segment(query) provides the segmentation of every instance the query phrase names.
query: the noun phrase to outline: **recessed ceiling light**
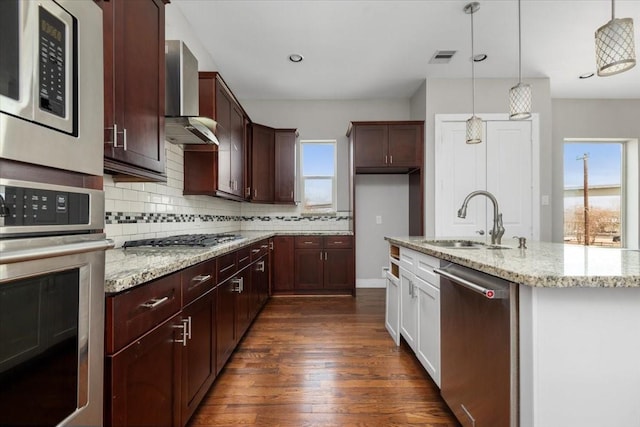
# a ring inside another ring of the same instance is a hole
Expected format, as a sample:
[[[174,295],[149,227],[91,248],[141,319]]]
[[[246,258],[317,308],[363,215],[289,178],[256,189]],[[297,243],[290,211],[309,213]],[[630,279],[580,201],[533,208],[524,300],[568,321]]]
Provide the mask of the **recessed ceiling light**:
[[[473,57],[474,62],[481,62],[487,59],[488,56],[485,54],[478,54]]]
[[[580,79],[586,79],[590,78],[594,76],[594,73],[592,72],[588,72],[590,73],[585,73],[580,75],[579,78]]]
[[[294,54],[296,53],[289,55],[289,60],[292,62],[297,63],[302,62],[304,58],[301,54]]]

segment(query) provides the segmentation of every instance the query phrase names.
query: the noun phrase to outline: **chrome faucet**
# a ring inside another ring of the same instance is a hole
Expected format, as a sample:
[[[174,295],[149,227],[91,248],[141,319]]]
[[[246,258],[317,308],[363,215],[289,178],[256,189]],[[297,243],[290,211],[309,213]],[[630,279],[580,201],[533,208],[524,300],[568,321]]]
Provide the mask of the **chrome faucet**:
[[[458,210],[457,215],[460,218],[465,218],[468,204],[471,198],[478,195],[484,195],[492,201],[493,205],[493,227],[491,233],[491,244],[501,244],[501,239],[505,232],[503,225],[502,215],[499,211],[497,199],[490,192],[482,190],[478,190],[472,192],[466,196],[460,209]]]

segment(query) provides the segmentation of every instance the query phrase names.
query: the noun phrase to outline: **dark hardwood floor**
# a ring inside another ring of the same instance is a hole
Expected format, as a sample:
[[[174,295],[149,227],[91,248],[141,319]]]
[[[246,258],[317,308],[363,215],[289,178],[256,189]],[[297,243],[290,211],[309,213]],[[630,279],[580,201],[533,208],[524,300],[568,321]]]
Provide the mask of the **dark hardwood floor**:
[[[245,425],[294,427],[307,426],[459,426],[441,398],[438,389],[405,344],[397,348],[384,327],[384,289],[358,289],[358,297],[272,297],[254,323],[192,418],[189,426]]]

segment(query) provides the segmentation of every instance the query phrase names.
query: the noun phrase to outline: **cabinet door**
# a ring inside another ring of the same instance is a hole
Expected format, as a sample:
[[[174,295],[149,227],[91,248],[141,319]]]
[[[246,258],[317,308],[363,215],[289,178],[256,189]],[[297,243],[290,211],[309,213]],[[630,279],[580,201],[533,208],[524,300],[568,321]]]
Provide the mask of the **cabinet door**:
[[[252,308],[253,296],[255,292],[251,275],[251,267],[244,269],[236,274],[231,280],[235,287],[236,297],[235,295],[236,310],[235,327],[236,345],[246,331],[253,317],[253,312]]]
[[[423,127],[418,125],[392,125],[388,125],[388,166],[414,166],[419,167],[422,163]]]
[[[231,124],[230,169],[231,194],[239,197],[244,198],[244,171],[245,149],[244,117],[240,108],[236,105],[232,103],[230,113]]]
[[[294,288],[302,290],[315,290],[323,288],[323,269],[324,265],[323,254],[323,249],[295,249],[295,270]]]
[[[354,127],[354,164],[356,168],[361,167],[381,167],[387,165],[388,157],[388,126],[384,125],[358,125]]]
[[[235,301],[237,293],[235,292],[236,286],[232,281],[233,278],[230,278],[218,286],[217,291],[216,318],[216,373],[219,373],[232,353],[236,345],[235,324],[235,308],[236,304]]]
[[[350,289],[354,287],[354,264],[353,249],[325,249],[324,256],[325,261],[324,268],[324,289]]]
[[[164,30],[165,26],[164,13],[164,3],[160,0],[145,0],[139,1],[114,0],[103,3],[105,47],[105,156],[134,167],[143,168],[164,175],[165,160],[164,139],[164,89],[165,79]]]
[[[417,327],[416,298],[416,291],[414,285],[415,280],[414,275],[401,267],[400,272],[400,328],[401,334],[405,339],[409,346],[415,351]]]
[[[416,277],[417,308],[417,322],[418,328],[417,337],[416,354],[418,359],[437,385],[440,386],[440,290],[431,284]]]
[[[387,330],[396,344],[399,345],[400,339],[399,325],[400,321],[399,319],[400,311],[400,300],[399,279],[392,276],[388,276],[386,282],[386,293],[385,316],[385,325]]]
[[[181,411],[182,425],[185,425],[210,387],[216,377],[215,348],[215,320],[216,300],[214,291],[210,291],[184,308],[181,318],[187,322],[189,332],[189,338],[183,347],[182,364],[182,378]]]
[[[294,236],[276,236],[273,240],[274,245],[273,256],[273,293],[292,291],[294,290]]]
[[[260,125],[254,125],[252,133],[252,177],[251,200],[255,202],[273,202],[274,198],[274,130],[268,127]]]
[[[275,135],[275,190],[274,203],[295,203],[295,198],[296,159],[296,130],[276,130]]]
[[[112,356],[108,356],[106,360],[107,389],[105,417],[105,425],[130,426],[173,426],[180,425],[180,405],[178,401],[180,391],[182,343],[176,342],[184,339],[179,314],[158,326],[150,332]]]
[[[218,150],[218,190],[231,194],[233,193],[231,171],[231,156],[232,138],[231,99],[230,99],[221,83],[217,80],[216,85],[216,94],[215,98],[216,108],[216,118],[218,125],[216,132],[217,137],[219,141]]]

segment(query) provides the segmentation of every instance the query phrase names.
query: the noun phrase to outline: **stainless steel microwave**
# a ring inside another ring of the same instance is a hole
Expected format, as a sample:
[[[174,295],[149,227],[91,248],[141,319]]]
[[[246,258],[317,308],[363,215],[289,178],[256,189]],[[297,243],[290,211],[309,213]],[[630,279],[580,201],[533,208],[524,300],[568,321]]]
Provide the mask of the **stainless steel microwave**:
[[[0,8],[0,157],[13,160],[95,175],[102,175],[103,131],[103,70],[102,15],[100,8],[91,0],[1,0]]]

